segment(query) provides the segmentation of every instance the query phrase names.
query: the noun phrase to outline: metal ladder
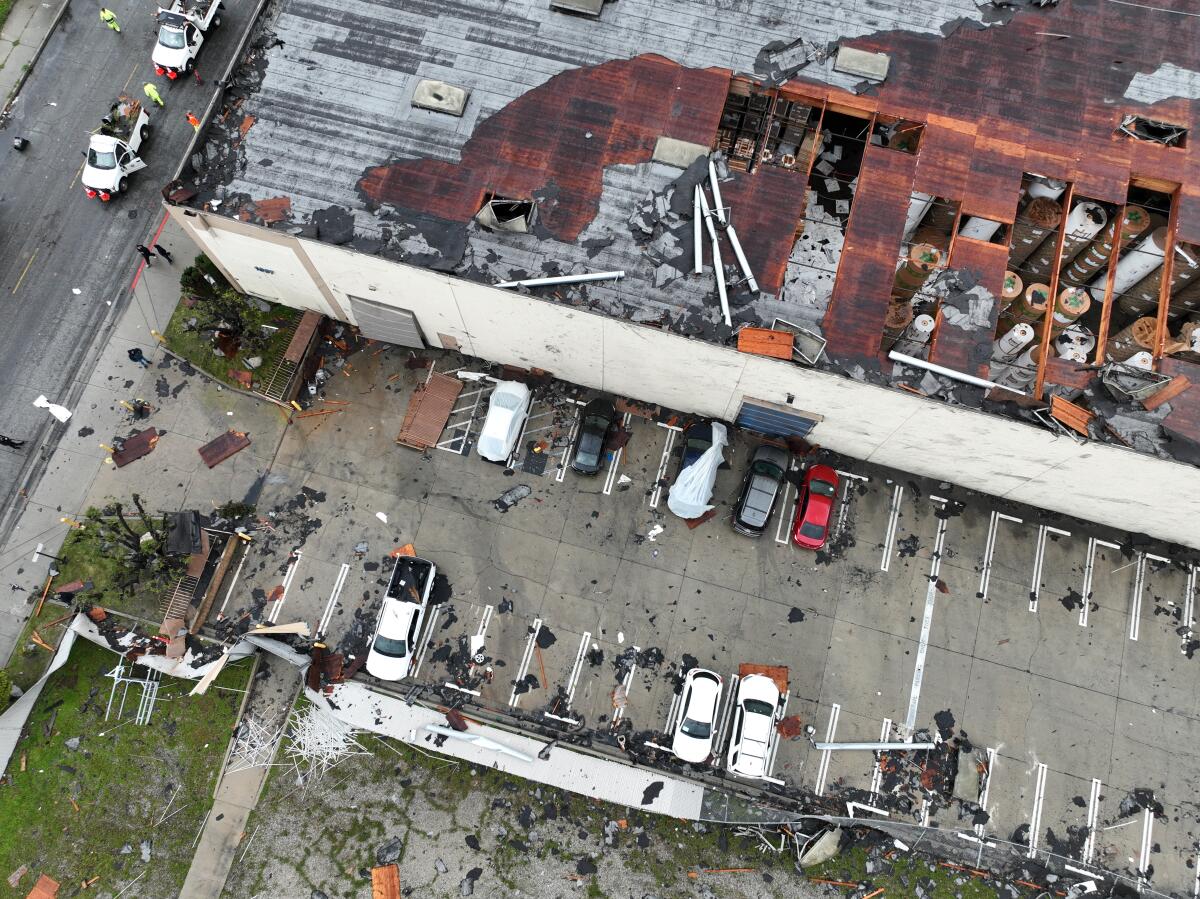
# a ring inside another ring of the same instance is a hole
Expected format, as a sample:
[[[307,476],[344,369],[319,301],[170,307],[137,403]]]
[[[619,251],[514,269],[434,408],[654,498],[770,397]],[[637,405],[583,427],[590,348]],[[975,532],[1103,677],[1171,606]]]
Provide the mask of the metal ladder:
[[[163,618],[177,618],[186,620],[199,583],[198,578],[186,574],[178,581],[173,589],[164,593],[160,599],[159,611]]]

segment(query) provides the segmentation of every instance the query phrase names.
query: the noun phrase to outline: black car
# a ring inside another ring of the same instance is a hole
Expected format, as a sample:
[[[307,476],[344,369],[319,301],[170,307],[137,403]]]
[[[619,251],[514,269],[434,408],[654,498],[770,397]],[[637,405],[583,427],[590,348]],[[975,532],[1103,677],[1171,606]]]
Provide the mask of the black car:
[[[676,476],[677,480],[680,473],[700,458],[713,445],[712,432],[712,424],[709,420],[692,424],[682,431],[682,443],[683,447],[680,464]]]
[[[576,450],[570,468],[581,474],[596,474],[600,469],[604,454],[604,447],[616,418],[616,411],[612,402],[603,398],[598,398],[589,402],[582,411],[581,422]]]
[[[761,535],[769,520],[783,484],[785,474],[790,464],[790,455],[784,448],[762,443],[755,451],[740,495],[734,513],[732,524],[734,530],[746,536],[756,537]]]

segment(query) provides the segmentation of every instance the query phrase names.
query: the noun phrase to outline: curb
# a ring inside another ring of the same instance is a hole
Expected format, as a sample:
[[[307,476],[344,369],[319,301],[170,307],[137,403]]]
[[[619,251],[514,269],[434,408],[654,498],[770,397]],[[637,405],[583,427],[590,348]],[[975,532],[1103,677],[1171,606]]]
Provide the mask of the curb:
[[[5,99],[4,109],[0,111],[0,117],[6,117],[28,77],[32,72],[44,49],[56,30],[70,4],[70,0],[63,1],[50,26],[40,42],[33,57],[23,70],[14,86]]]

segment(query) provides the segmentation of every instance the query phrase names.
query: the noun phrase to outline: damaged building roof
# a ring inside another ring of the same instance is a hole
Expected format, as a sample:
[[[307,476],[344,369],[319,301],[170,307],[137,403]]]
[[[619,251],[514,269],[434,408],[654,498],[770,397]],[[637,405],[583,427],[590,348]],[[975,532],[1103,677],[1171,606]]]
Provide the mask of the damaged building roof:
[[[990,391],[895,363],[886,356],[897,307],[898,266],[923,235],[907,226],[914,196],[928,195],[950,213],[930,282],[913,289],[907,312],[929,310],[935,328],[924,344],[896,348],[974,377],[997,378],[992,342],[1016,321],[1001,311],[1007,275],[1022,272],[1009,256],[1032,175],[1067,183],[1061,206],[1085,197],[1113,210],[1140,203],[1167,225],[1177,249],[1200,240],[1200,159],[1187,135],[1200,94],[1200,23],[1183,0],[1162,0],[1155,9],[1109,0],[1008,0],[846,5],[833,0],[711,5],[688,0],[623,0],[603,5],[598,17],[563,13],[544,0],[432,2],[372,0],[329,6],[304,0],[270,3],[213,119],[169,196],[192,206],[485,283],[593,271],[624,270],[624,280],[539,290],[549,298],[708,340],[729,343],[737,327],[786,320],[825,338],[822,368],[1054,426],[1022,393],[1057,394],[1093,408],[1092,437],[1187,461],[1200,459],[1200,391],[1181,390],[1149,410],[1138,391],[1112,393],[1093,366],[1045,357],[1022,391]],[[725,249],[732,327],[724,321],[711,268],[693,275],[693,186],[708,180],[705,156],[683,169],[691,146],[716,149],[722,196],[759,289],[753,292]],[[1152,352],[1163,375],[1200,382],[1200,355],[1175,338],[1182,320],[1159,313]],[[529,218],[513,229],[481,227],[475,216],[492,197],[534,202]],[[1124,319],[1099,302],[1088,321],[1100,348],[1125,335]],[[969,239],[956,234],[970,218],[1000,223],[998,238]],[[671,163],[654,159],[662,138],[678,142]],[[1071,281],[1045,274],[1056,295]],[[1161,211],[1150,204],[1147,191],[1166,198]],[[461,116],[440,111],[465,98]]]

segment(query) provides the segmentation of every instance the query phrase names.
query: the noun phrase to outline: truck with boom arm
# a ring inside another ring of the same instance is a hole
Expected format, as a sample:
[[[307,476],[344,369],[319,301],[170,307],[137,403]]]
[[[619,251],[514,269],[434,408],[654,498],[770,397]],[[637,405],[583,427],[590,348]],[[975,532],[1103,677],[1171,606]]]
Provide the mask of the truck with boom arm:
[[[140,101],[121,95],[111,106],[108,114],[102,119],[100,127],[91,134],[84,167],[81,174],[81,182],[89,198],[108,202],[113,196],[126,190],[128,175],[147,166],[138,154],[150,133],[149,116]]]

